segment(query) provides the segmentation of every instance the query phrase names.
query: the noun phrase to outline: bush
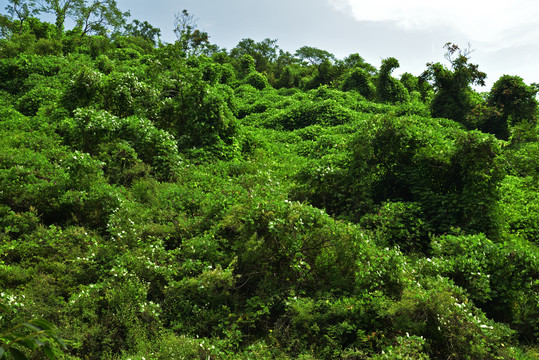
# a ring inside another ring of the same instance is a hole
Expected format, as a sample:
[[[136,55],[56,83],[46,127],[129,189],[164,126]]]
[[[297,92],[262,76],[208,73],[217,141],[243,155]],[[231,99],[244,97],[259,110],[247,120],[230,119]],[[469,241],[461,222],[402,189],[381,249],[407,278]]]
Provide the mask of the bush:
[[[444,279],[428,280],[413,290],[405,291],[401,300],[388,309],[388,313],[395,331],[424,338],[427,352],[431,358],[480,359],[497,359],[499,354],[503,352],[506,344],[510,344],[512,333],[506,326],[498,324],[489,319],[469,302],[465,295]]]
[[[65,91],[62,96],[61,103],[67,110],[72,111],[78,108],[87,107],[93,105],[100,105],[103,100],[103,78],[102,74],[84,65],[83,67],[68,84]]]
[[[51,105],[55,103],[61,98],[62,91],[53,86],[47,85],[46,81],[42,81],[27,92],[17,100],[16,105],[17,110],[23,114],[29,116],[35,116],[40,108],[43,106]]]
[[[174,177],[181,160],[174,137],[165,131],[156,128],[149,120],[136,117],[119,118],[104,111],[98,111],[90,109],[77,109],[74,119],[66,120],[62,125],[65,137],[71,141],[76,147],[97,155],[99,143],[109,143],[124,140],[136,151],[138,156],[146,163],[152,166],[152,170],[160,179],[170,179]]]
[[[390,118],[378,118],[357,135],[351,144],[352,150],[349,175],[353,182],[353,195],[359,211],[362,207],[369,212],[370,202],[379,203],[389,199],[395,201],[411,201],[419,203],[424,214],[426,223],[436,232],[444,232],[454,225],[472,232],[482,232],[495,236],[499,236],[498,199],[498,185],[502,177],[502,169],[497,160],[499,145],[493,138],[477,132],[463,133],[440,125],[430,124],[428,132],[422,120],[410,118],[404,121]]]
[[[244,80],[246,84],[248,84],[259,90],[263,90],[265,88],[269,86],[269,84],[267,78],[263,75],[257,72],[252,72],[246,76]]]
[[[483,236],[444,236],[436,239],[433,243],[433,253],[441,258],[440,261],[429,262],[430,270],[425,272],[434,275],[443,274],[452,279],[455,283],[468,291],[470,298],[494,320],[506,323],[512,328],[518,331],[518,335],[523,339],[533,339],[537,334],[539,327],[536,314],[537,305],[533,302],[535,298],[535,288],[539,278],[537,250],[528,243],[517,240],[511,243],[494,243]]]
[[[430,230],[424,219],[425,217],[419,204],[411,202],[385,202],[380,205],[378,211],[368,214],[361,218],[360,223],[362,226],[372,230],[380,246],[384,247],[396,245],[405,252],[413,252],[428,253],[430,246]]]
[[[141,81],[134,73],[127,72],[123,73],[113,72],[103,79],[102,89],[103,99],[103,109],[108,111],[114,115],[121,117],[125,117],[134,115],[146,117],[156,112],[152,110],[156,105],[158,92],[150,86]]]
[[[313,101],[297,102],[285,109],[278,112],[267,120],[266,126],[278,129],[293,130],[302,128],[313,125],[333,126],[353,122],[356,118],[356,114],[342,106],[332,99],[323,101]]]

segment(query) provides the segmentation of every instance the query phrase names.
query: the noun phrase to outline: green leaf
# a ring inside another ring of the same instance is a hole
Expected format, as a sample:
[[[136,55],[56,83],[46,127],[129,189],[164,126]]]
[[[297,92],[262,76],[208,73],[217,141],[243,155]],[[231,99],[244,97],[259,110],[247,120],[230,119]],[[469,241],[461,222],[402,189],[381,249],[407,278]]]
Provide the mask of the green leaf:
[[[24,326],[28,328],[37,332],[40,332],[44,329],[40,329],[42,328],[36,326],[31,323],[23,323]]]
[[[5,351],[1,346],[0,348],[0,359],[2,359],[5,353]]]
[[[37,348],[36,343],[34,339],[25,339],[21,337],[21,339],[17,343],[33,351],[34,350]]]
[[[66,349],[67,348],[65,344],[61,338],[53,334],[50,334],[49,337],[53,339],[62,349]]]
[[[17,349],[13,348],[9,348],[9,351],[12,356],[15,360],[27,360],[27,358],[22,352]]]
[[[47,358],[52,359],[56,359],[56,357],[52,349],[49,344],[47,344],[43,347],[43,351],[47,357]]]
[[[39,327],[41,332],[41,328],[43,330],[54,330],[55,328],[53,324],[43,319],[34,319],[29,322]]]

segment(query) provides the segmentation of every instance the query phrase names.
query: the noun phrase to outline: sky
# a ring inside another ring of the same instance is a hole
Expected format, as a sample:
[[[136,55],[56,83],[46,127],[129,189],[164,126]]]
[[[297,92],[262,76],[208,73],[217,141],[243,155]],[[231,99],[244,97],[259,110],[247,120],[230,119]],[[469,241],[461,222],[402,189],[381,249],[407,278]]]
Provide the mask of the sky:
[[[474,51],[469,62],[479,65],[480,70],[487,73],[487,86],[477,90],[488,91],[493,83],[504,74],[521,76],[528,84],[539,81],[539,0],[494,1],[490,0],[455,0],[444,2],[433,0],[189,0],[117,0],[118,8],[131,11],[131,19],[145,20],[161,30],[161,41],[172,42],[176,39],[173,32],[174,14],[186,9],[198,19],[198,28],[209,33],[211,42],[229,50],[246,37],[260,42],[266,38],[278,40],[277,44],[281,49],[293,53],[302,46],[310,46],[329,51],[341,59],[353,53],[357,53],[374,66],[379,67],[382,59],[389,57],[396,57],[402,66],[394,72],[395,77],[407,71],[417,76],[424,71],[428,62],[441,62],[448,65],[444,57],[444,43],[451,42],[465,49],[469,44]]]

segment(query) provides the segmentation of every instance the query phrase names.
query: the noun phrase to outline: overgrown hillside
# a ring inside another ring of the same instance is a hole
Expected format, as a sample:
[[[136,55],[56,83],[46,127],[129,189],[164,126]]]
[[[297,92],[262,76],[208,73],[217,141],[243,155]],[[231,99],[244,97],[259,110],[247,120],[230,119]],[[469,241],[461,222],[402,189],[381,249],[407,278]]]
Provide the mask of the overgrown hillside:
[[[86,29],[82,20],[74,30],[64,31],[61,17],[55,25],[11,11],[0,17],[0,306],[0,358],[133,359],[539,359],[539,146],[537,134],[537,86],[525,84],[517,75],[500,77],[489,93],[477,93],[470,85],[483,83],[485,76],[456,45],[446,44],[448,64],[428,64],[423,74],[391,76],[399,61],[391,57],[374,67],[355,53],[342,60],[323,50],[305,46],[293,54],[280,50],[274,40],[254,41],[246,38],[229,52],[211,44],[185,11],[178,15],[177,41],[168,45],[157,41],[158,29],[137,21],[125,26],[125,14]],[[30,319],[40,319],[33,326],[17,327]]]

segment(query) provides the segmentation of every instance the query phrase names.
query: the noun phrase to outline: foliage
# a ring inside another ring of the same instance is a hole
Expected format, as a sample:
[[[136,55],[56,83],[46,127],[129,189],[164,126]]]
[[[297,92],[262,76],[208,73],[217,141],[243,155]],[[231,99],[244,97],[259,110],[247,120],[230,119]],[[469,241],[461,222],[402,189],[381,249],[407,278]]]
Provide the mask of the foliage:
[[[374,98],[375,90],[376,89],[370,77],[366,71],[358,67],[352,69],[346,77],[342,85],[343,91],[347,91],[354,90],[359,92],[363,96],[367,99],[371,100]]]
[[[400,66],[398,60],[394,58],[388,58],[383,60],[380,69],[380,73],[377,79],[377,98],[382,102],[387,102],[391,103],[398,102],[406,102],[409,98],[408,91],[401,82],[391,76],[392,71]]]
[[[272,40],[267,38],[260,42],[256,42],[252,39],[249,38],[243,39],[230,51],[231,58],[242,59],[246,54],[253,58],[254,62],[254,69],[259,72],[268,72],[271,67],[271,63],[277,59],[278,51],[277,40]]]
[[[244,80],[246,84],[248,84],[259,90],[263,90],[265,88],[269,86],[267,78],[263,75],[257,72],[252,72],[246,76]]]
[[[29,20],[32,16],[37,14],[36,5],[34,1],[16,0],[10,0],[8,4],[5,9],[9,14],[14,21],[16,16],[18,23],[18,33],[20,36],[24,27],[25,21]]]
[[[89,5],[85,5],[76,9],[76,27],[80,29],[82,35],[93,34],[105,35],[109,27],[114,31],[116,31],[124,25],[126,21],[125,19],[130,16],[130,12],[123,12],[119,9],[118,9],[116,0],[94,0]]]
[[[61,125],[65,132],[65,138],[70,140],[74,146],[92,154],[98,154],[98,145],[120,140],[126,141],[129,147],[137,152],[135,156],[140,158],[151,166],[155,175],[162,179],[169,179],[174,177],[181,160],[173,136],[163,130],[156,128],[149,120],[136,117],[119,118],[105,111],[97,111],[89,109],[78,109],[73,119],[67,120]]]
[[[27,356],[20,350],[27,349],[34,352],[38,350],[42,351],[45,356],[49,359],[56,359],[56,356],[48,340],[52,340],[63,349],[65,349],[65,345],[61,339],[57,336],[57,331],[53,325],[47,321],[42,319],[31,319],[33,320],[20,324],[9,330],[0,334],[0,358],[3,358],[7,351],[14,359],[27,359]],[[9,308],[3,304],[0,304],[0,310],[8,312]],[[23,328],[30,330],[30,333],[19,333]]]
[[[440,63],[428,64],[428,69],[424,72],[422,76],[433,81],[433,85],[435,89],[435,95],[431,104],[432,117],[445,117],[463,123],[466,115],[474,106],[472,99],[472,91],[469,85],[484,85],[486,74],[478,70],[478,65],[468,63],[470,50],[466,50],[462,51],[456,44],[448,43],[444,46],[447,50],[446,57],[450,60],[451,66],[451,70]],[[458,56],[454,59],[451,57],[456,54]]]
[[[155,45],[161,34],[161,30],[152,26],[151,24],[146,21],[142,22],[136,19],[131,22],[131,23],[124,26],[125,31],[125,35],[130,36],[140,37],[150,42]]]
[[[304,46],[296,51],[296,55],[300,60],[306,61],[312,65],[319,65],[327,61],[335,60],[335,56],[327,51],[312,47]]]
[[[0,22],[0,302],[12,310],[0,316],[0,356],[120,359],[210,358],[215,359],[532,359],[538,351],[538,208],[539,148],[537,144],[535,86],[525,85],[519,77],[503,76],[490,93],[478,94],[469,85],[482,82],[483,74],[468,62],[469,51],[446,45],[452,69],[433,63],[422,78],[403,73],[399,81],[390,75],[399,64],[395,58],[385,59],[378,70],[356,53],[341,60],[323,50],[305,46],[293,54],[280,50],[275,40],[243,40],[229,52],[209,43],[208,35],[197,28],[197,21],[187,10],[177,15],[175,44],[158,43],[159,30],[139,20],[127,25],[115,2],[49,0],[36,7],[32,1],[11,1]],[[34,17],[44,7],[58,22],[53,25]],[[74,29],[62,31],[67,15],[79,21]]]
[[[174,32],[177,38],[176,44],[181,50],[187,54],[197,54],[209,46],[209,37],[207,33],[197,29],[197,19],[184,8],[181,13],[175,14],[174,28]]]
[[[537,120],[537,114],[538,104],[535,97],[537,90],[525,84],[520,77],[504,75],[498,80],[494,84],[488,98],[487,103],[490,107],[497,109],[499,113],[496,117],[489,118],[484,126],[485,131],[493,133],[498,137],[505,140],[509,139],[509,127],[518,125],[523,123],[529,127],[534,127]]]

